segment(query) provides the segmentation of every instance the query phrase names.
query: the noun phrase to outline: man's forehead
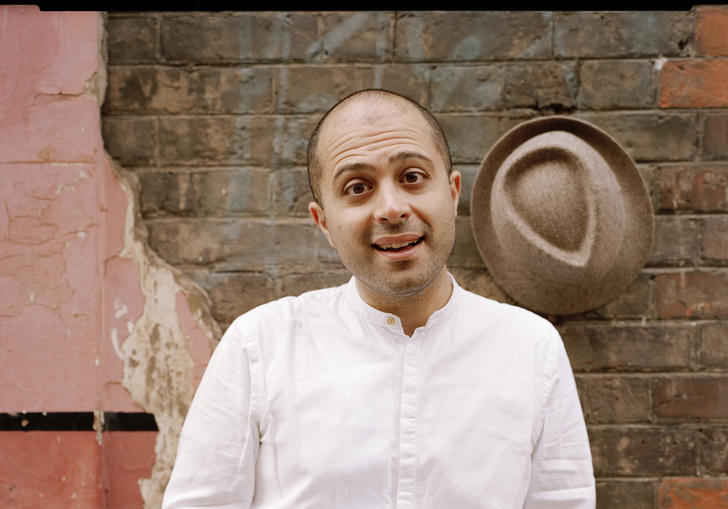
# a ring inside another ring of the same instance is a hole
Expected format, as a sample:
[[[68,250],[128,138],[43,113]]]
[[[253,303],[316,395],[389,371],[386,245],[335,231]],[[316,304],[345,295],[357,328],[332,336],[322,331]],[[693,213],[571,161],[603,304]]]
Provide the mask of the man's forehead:
[[[331,112],[329,116],[324,123],[324,127],[335,128],[349,123],[353,121],[371,125],[376,124],[387,118],[408,112],[417,112],[416,108],[405,100],[396,96],[368,94],[359,96],[341,104]]]

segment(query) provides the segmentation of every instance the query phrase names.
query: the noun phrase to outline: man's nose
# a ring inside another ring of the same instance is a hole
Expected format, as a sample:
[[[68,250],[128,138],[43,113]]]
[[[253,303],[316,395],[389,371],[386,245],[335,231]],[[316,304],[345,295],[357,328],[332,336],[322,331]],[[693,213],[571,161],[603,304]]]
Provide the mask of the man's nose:
[[[407,219],[411,212],[409,207],[401,191],[394,185],[387,184],[379,187],[376,204],[375,217],[378,222],[383,223],[387,222],[394,223]]]

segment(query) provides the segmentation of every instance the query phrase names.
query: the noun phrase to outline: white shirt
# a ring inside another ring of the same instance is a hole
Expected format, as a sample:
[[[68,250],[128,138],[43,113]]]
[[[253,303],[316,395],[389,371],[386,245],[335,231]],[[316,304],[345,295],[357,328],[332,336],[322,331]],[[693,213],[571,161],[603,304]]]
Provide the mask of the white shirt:
[[[354,278],[342,286],[284,298],[259,307],[235,319],[213,354],[183,426],[176,463],[164,499],[164,509],[200,507],[248,508],[376,509],[381,508],[463,509],[476,508],[508,509],[533,508],[593,509],[595,505],[594,479],[586,429],[569,362],[557,331],[548,321],[526,310],[489,300],[462,289],[455,282],[451,299],[410,337],[404,335],[399,318],[369,307],[359,296]]]

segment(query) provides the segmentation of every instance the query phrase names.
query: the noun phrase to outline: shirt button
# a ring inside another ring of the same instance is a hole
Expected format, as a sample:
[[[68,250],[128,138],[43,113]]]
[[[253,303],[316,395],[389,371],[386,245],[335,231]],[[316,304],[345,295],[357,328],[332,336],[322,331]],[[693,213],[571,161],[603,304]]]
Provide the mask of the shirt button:
[[[391,326],[395,324],[395,318],[391,316],[388,316],[386,319],[386,323]]]

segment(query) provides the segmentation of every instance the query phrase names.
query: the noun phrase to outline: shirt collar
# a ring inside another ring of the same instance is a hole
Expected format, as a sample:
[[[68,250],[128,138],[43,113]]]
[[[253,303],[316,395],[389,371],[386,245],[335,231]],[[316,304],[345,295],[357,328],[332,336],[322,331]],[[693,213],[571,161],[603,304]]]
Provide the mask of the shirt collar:
[[[391,319],[393,318],[401,325],[399,317],[391,313],[381,311],[367,304],[361,297],[357,288],[356,279],[353,275],[345,285],[344,293],[354,312],[368,321],[378,325],[391,325]],[[453,286],[453,290],[447,303],[441,308],[432,313],[424,327],[429,328],[453,315],[460,300],[463,289],[459,285],[452,275],[448,272],[449,277]]]

